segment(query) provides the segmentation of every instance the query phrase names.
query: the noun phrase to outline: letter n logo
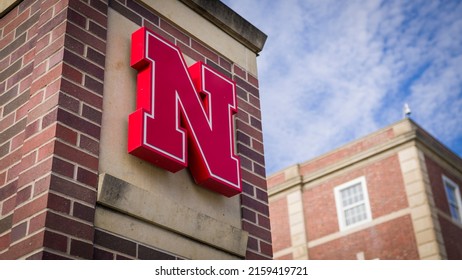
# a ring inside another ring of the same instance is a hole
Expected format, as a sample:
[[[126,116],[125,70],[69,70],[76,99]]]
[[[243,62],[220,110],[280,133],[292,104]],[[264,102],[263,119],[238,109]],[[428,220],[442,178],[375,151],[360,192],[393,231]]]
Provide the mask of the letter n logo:
[[[240,160],[235,153],[233,116],[237,111],[235,83],[202,63],[196,63],[188,69],[179,48],[144,27],[132,33],[132,43],[131,66],[137,70],[137,110],[129,115],[128,130],[128,152],[171,172],[176,172],[188,166],[195,180],[198,184],[227,196],[232,196],[241,192]]]

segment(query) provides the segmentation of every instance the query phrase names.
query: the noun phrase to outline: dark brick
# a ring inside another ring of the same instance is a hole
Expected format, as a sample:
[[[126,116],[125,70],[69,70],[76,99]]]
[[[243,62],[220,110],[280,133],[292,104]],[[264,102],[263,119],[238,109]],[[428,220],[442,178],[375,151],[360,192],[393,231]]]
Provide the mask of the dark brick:
[[[99,154],[99,142],[92,139],[84,135],[81,135],[80,138],[79,147],[93,154],[98,156]]]
[[[234,80],[235,80],[237,85],[241,87],[245,90],[253,95],[258,98],[259,98],[259,93],[258,88],[255,87],[239,77],[239,76],[234,75]]]
[[[71,8],[69,8],[68,11],[68,20],[71,22],[76,24],[76,25],[81,27],[85,29],[86,27],[86,17],[85,17]]]
[[[0,82],[4,81],[5,80],[16,72],[21,69],[22,65],[22,60],[18,60],[13,64],[11,65],[7,68],[0,72]]]
[[[106,251],[102,249],[96,248],[94,248],[93,257],[93,259],[98,260],[114,260],[114,254],[110,252]]]
[[[174,260],[176,256],[173,256],[167,253],[140,245],[138,245],[138,257],[139,259],[150,260]]]
[[[253,164],[253,171],[257,174],[263,177],[266,177],[266,172],[265,167],[255,162]]]
[[[253,138],[254,138],[261,142],[263,141],[263,138],[262,133],[251,126],[243,122],[238,119],[237,121],[236,119],[236,127],[238,131],[242,131]]]
[[[127,0],[127,6],[138,14],[142,16],[144,18],[148,20],[152,23],[156,25],[159,25],[159,17],[153,13],[143,6],[139,4],[135,1],[131,0]]]
[[[192,58],[192,59],[196,61],[200,61],[205,62],[205,57],[181,42],[177,42],[177,45],[180,49],[183,54],[188,56]]]
[[[82,116],[90,120],[99,125],[101,124],[102,117],[102,113],[100,111],[96,110],[95,109],[84,104],[82,110]]]
[[[43,251],[42,254],[42,260],[70,260],[70,258],[69,258],[52,253],[51,252]]]
[[[75,53],[82,55],[84,52],[84,44],[80,42],[74,38],[66,34],[64,44],[66,48],[74,52]]]
[[[11,229],[12,225],[13,214],[12,216],[12,214],[8,216],[7,216],[0,220],[0,235],[1,235],[5,232]]]
[[[230,79],[232,78],[232,75],[224,69],[212,61],[208,59],[206,59],[206,64],[210,67],[212,68],[226,77]]]
[[[84,205],[77,202],[74,202],[73,208],[73,212],[72,214],[73,216],[89,222],[93,222],[94,221],[95,209]]]
[[[131,256],[136,257],[136,244],[133,242],[105,232],[95,229],[94,243],[96,244],[112,250],[120,252]]]
[[[104,85],[100,82],[87,75],[85,75],[85,79],[84,86],[89,89],[98,94],[102,96],[103,94]]]
[[[160,21],[160,28],[164,30],[168,33],[175,37],[176,39],[181,41],[187,45],[191,44],[190,43],[190,37],[185,34],[171,24],[166,21],[162,19]]]
[[[63,110],[59,109],[58,108],[58,113],[57,120],[62,123],[79,131],[87,134],[95,138],[99,139],[100,133],[100,127],[80,117]]]
[[[79,240],[76,240],[72,239],[71,242],[70,254],[84,259],[92,259],[93,257],[93,245],[89,243],[83,242]]]
[[[90,47],[88,47],[87,50],[87,58],[91,60],[93,62],[102,67],[106,66],[105,65],[105,56],[99,52],[96,51]]]
[[[71,181],[52,175],[50,183],[50,189],[56,192],[58,192],[79,200],[84,201],[90,204],[96,204],[96,190],[91,190],[76,184]]]
[[[22,238],[26,235],[27,226],[27,222],[24,222],[12,228],[10,238],[11,238],[11,242],[14,242]]]
[[[24,131],[26,125],[27,119],[25,118],[17,122],[12,126],[5,130],[0,134],[0,144],[1,144],[10,139],[14,136],[18,134],[23,131]]]
[[[46,230],[44,234],[44,238],[43,245],[47,248],[55,250],[62,252],[66,252],[67,250],[67,237],[63,235],[53,232]]]
[[[245,170],[242,170],[242,180],[243,180],[250,183],[263,189],[266,189],[267,186],[266,181],[265,179],[256,175],[255,174]]]
[[[82,87],[83,86],[76,85],[70,82],[66,79],[62,79],[61,82],[61,90],[65,93],[76,98],[76,99],[84,102],[93,106],[97,108],[102,108],[102,97]]]
[[[247,246],[247,248],[255,251],[258,251],[258,240],[250,236],[249,235]]]
[[[59,96],[59,105],[63,108],[67,109],[75,113],[79,113],[80,107],[80,101],[66,94],[61,92]]]
[[[193,39],[191,39],[191,47],[206,57],[217,63],[218,63],[218,55],[202,44]]]
[[[264,160],[264,156],[256,152],[252,149],[243,144],[239,143],[238,142],[237,147],[238,154],[243,155],[254,161],[255,161],[260,164],[263,165],[265,164]]]
[[[19,87],[17,84],[16,86],[15,86],[11,88],[7,91],[0,94],[0,106],[2,106],[8,102],[8,101],[12,99],[16,96],[17,96]],[[4,114],[3,112],[3,116],[6,116],[5,112]]]
[[[58,212],[66,214],[69,214],[70,210],[70,206],[71,204],[70,200],[61,196],[57,195],[53,193],[49,193],[48,198],[47,208],[51,209]]]
[[[26,35],[28,34],[23,34],[5,47],[1,50],[0,51],[0,60],[1,60],[12,53],[17,49],[23,44],[26,42]],[[0,81],[4,80],[2,77],[2,75],[0,75]]]
[[[244,231],[245,230],[249,232],[249,234],[259,238],[267,242],[271,243],[271,232],[268,230],[257,226],[251,223],[244,221],[242,221],[242,226]]]
[[[251,125],[256,128],[260,130],[262,130],[262,125],[261,121],[255,118],[256,117],[251,117]]]
[[[104,70],[103,68],[88,61],[80,56],[73,53],[65,49],[64,53],[63,60],[71,65],[75,66],[78,69],[85,73],[88,73],[101,80],[104,80]]]
[[[6,142],[4,145],[0,145],[0,158],[4,156],[9,153],[10,147],[10,142]]]
[[[110,7],[118,12],[122,15],[129,19],[131,21],[140,26],[141,26],[142,20],[140,16],[127,8],[121,4],[114,0],[109,0],[108,5],[109,3],[109,7]]]
[[[251,141],[249,136],[244,133],[240,131],[238,131],[236,132],[237,136],[237,140],[242,143],[247,145],[248,146],[252,145],[251,144]]]
[[[92,240],[93,236],[93,229],[91,226],[69,218],[69,217],[59,215],[52,212],[49,212],[47,216],[46,223],[46,227],[63,233],[71,235],[75,237],[88,240]]]
[[[253,223],[256,223],[257,221],[257,217],[255,212],[247,208],[242,207],[242,219],[247,220]]]
[[[259,213],[261,213],[266,216],[269,216],[269,210],[268,205],[265,204],[255,199],[244,194],[241,196],[242,205],[254,210],[258,212]]]
[[[58,174],[68,177],[72,179],[74,176],[74,164],[71,163],[55,157],[53,159],[52,171]]]
[[[107,15],[107,11],[108,7],[106,2],[105,1],[97,0],[90,0],[90,6],[91,6],[103,14]]]
[[[105,12],[101,12],[97,9],[96,9],[81,1],[69,1],[69,7],[73,9],[86,17],[91,19],[93,20],[102,26],[107,26],[107,16]]]
[[[221,67],[222,67],[229,72],[233,71],[232,70],[232,62],[229,61],[221,57],[219,59],[219,63]]]
[[[90,186],[96,186],[98,181],[98,175],[94,173],[80,167],[78,167],[77,176],[77,180],[80,182]]]
[[[58,156],[86,167],[93,170],[97,170],[98,166],[98,158],[95,157],[91,155],[85,153],[62,142],[56,142],[55,145],[55,154]]]
[[[81,84],[83,79],[83,75],[81,70],[77,69],[69,64],[70,63],[63,63],[62,68],[62,75],[72,81],[76,83]]]
[[[85,30],[70,22],[69,22],[67,26],[67,31],[70,36],[84,44],[91,46],[101,52],[104,53],[106,48],[106,42],[94,35]],[[77,2],[79,1],[71,1],[71,3]]]
[[[7,86],[10,87],[11,87],[19,82],[25,78],[31,75],[32,75],[34,64],[31,60],[31,62],[25,66],[21,67],[21,69],[10,77],[8,80],[8,82]]]

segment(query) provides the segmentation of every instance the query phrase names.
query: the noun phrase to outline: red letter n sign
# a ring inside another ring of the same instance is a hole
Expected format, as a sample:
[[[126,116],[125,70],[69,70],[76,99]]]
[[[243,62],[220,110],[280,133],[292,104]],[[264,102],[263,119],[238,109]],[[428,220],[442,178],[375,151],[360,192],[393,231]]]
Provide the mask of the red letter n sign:
[[[137,70],[137,110],[129,115],[128,132],[128,152],[171,172],[176,172],[188,166],[196,182],[207,188],[227,196],[232,196],[241,192],[240,160],[235,153],[233,116],[237,111],[235,83],[202,63],[197,63],[188,68],[179,48],[144,27],[132,34],[131,66]]]

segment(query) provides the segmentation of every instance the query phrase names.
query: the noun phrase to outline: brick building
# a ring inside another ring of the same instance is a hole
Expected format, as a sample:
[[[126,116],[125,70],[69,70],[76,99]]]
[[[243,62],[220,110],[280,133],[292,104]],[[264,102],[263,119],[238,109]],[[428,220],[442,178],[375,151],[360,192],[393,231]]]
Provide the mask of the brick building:
[[[462,160],[409,118],[405,119],[314,159],[285,169],[272,175],[268,179],[271,224],[273,241],[273,253],[275,259],[462,259],[462,208],[460,190],[462,186]]]
[[[0,2],[0,259],[271,259],[272,251],[264,159],[256,57],[263,47],[267,36],[219,1],[187,0],[9,0]],[[188,168],[173,173],[153,165],[127,152],[127,124],[129,115],[137,109],[137,71],[130,66],[131,34],[142,26],[152,30],[165,45],[183,54],[186,66],[201,60],[215,76],[227,81],[232,79],[237,100],[237,111],[232,120],[236,154],[240,157],[241,194],[228,197],[197,185]]]

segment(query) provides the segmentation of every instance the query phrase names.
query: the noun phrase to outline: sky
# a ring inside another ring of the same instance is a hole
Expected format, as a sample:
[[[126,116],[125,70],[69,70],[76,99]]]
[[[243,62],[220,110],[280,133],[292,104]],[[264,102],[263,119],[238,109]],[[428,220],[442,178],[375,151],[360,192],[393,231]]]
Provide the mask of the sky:
[[[266,167],[268,175],[295,164],[304,162],[402,119],[404,103],[409,104],[412,119],[462,158],[462,1],[405,0],[347,0],[224,0],[223,2],[266,34],[268,38],[264,47],[257,60],[262,112]]]

